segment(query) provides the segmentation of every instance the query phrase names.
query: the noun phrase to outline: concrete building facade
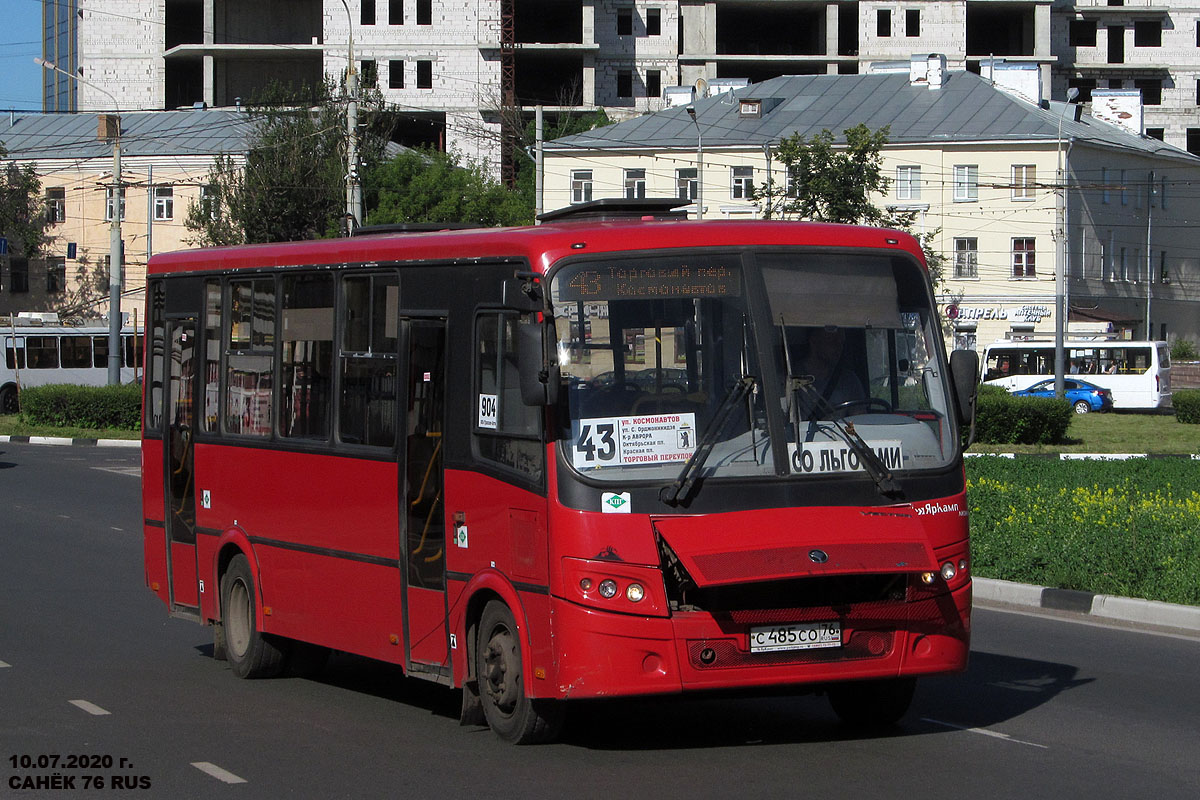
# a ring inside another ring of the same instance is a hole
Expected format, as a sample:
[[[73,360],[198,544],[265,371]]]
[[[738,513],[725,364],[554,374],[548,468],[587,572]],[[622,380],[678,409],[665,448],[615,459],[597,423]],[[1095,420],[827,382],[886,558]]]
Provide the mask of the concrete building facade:
[[[1137,89],[1143,94],[1148,132],[1176,146],[1200,153],[1200,6],[1183,0],[878,0],[774,0],[765,4],[720,0],[334,0],[46,0],[46,58],[68,62],[92,87],[47,71],[45,109],[111,110],[114,98],[120,110],[231,106],[254,97],[269,82],[313,83],[345,74],[351,38],[362,79],[410,117],[404,143],[430,142],[478,160],[498,159],[502,106],[542,106],[554,111],[605,108],[617,119],[665,107],[664,89],[720,79],[764,80],[781,75],[867,73],[872,62],[907,58],[914,51],[945,54],[949,68],[976,71],[991,57],[1032,65],[1040,72],[1047,99],[1065,99],[1068,88],[1077,87],[1085,104],[1092,89]]]

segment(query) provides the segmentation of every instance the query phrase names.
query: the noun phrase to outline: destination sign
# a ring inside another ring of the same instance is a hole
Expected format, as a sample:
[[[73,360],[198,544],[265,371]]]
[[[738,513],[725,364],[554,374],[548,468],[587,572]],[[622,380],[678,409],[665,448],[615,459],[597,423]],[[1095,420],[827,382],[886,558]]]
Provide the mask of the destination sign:
[[[687,264],[683,263],[638,265],[633,263],[620,266],[591,266],[574,271],[570,276],[564,274],[555,280],[559,300],[574,301],[600,299],[659,299],[705,297],[740,297],[741,283],[741,267],[712,263]]]

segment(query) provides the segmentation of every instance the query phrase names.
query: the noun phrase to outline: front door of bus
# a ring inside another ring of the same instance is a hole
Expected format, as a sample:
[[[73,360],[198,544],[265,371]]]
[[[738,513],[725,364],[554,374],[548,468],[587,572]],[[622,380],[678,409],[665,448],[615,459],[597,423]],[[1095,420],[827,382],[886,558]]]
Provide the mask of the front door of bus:
[[[166,334],[168,346],[167,406],[165,423],[166,521],[168,546],[170,604],[173,611],[196,611],[199,605],[197,576],[195,486],[193,467],[193,440],[195,428],[195,394],[197,347],[197,324],[195,318],[166,320]]]
[[[407,345],[407,375],[405,421],[404,491],[400,519],[404,528],[402,538],[405,594],[404,604],[408,670],[449,678],[445,568],[445,514],[443,469],[445,382],[445,321],[440,319],[412,319],[404,321]]]

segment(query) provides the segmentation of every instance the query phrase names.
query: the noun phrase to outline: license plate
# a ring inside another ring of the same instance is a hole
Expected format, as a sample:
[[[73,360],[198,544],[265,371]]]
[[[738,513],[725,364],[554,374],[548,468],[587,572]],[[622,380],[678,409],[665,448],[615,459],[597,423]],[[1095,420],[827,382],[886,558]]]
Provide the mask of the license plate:
[[[749,634],[750,652],[764,652],[841,647],[841,630],[840,621],[828,622],[804,623],[755,627],[751,628]]]

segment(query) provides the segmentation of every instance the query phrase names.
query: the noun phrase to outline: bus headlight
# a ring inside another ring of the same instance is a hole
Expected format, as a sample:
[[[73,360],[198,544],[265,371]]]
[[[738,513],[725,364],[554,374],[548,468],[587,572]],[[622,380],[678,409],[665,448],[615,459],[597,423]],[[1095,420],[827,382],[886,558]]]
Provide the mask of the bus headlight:
[[[940,573],[943,580],[949,583],[956,576],[957,572],[955,564],[950,561],[946,561],[941,567]]]
[[[644,596],[644,589],[639,583],[631,583],[626,590],[626,598],[630,601],[636,603],[641,601]]]
[[[605,579],[598,585],[598,591],[601,596],[607,599],[615,596],[617,592],[617,585],[615,581],[611,579]]]

